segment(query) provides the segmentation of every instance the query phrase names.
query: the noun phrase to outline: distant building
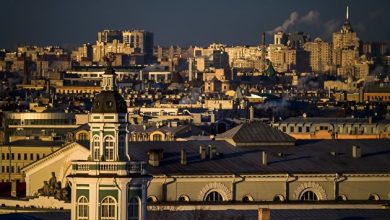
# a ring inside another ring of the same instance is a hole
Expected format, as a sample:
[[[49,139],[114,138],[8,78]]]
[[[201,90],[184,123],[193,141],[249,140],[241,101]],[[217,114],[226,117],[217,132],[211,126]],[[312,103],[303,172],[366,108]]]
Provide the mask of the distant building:
[[[331,53],[331,45],[327,42],[325,42],[319,38],[315,38],[314,42],[306,42],[303,47],[305,51],[309,51],[309,56],[310,58],[309,63],[311,71],[320,73],[327,72],[331,69],[332,60],[330,59],[332,58]]]
[[[349,21],[349,12],[347,7],[346,19],[345,23],[341,27],[340,31],[333,33],[332,38],[332,63],[337,69],[337,74],[345,78],[351,76],[356,78],[353,72],[354,65],[355,61],[359,58],[359,39],[356,33],[353,29]]]
[[[296,118],[290,118],[273,124],[273,127],[277,128],[281,131],[297,139],[384,139],[390,137],[390,123],[387,121],[373,123],[371,119],[340,118],[312,118],[298,117]]]
[[[389,103],[390,101],[390,85],[388,84],[381,84],[379,85],[375,85],[367,86],[364,90],[364,101],[373,102],[380,102]]]

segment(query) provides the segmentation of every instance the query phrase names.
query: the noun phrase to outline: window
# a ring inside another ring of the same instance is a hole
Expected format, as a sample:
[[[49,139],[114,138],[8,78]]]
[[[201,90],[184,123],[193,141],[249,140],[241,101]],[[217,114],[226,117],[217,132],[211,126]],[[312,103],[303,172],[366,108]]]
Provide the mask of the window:
[[[95,160],[99,160],[100,158],[100,140],[98,136],[95,136],[93,139],[93,159]]]
[[[77,219],[80,220],[87,220],[89,216],[89,207],[88,200],[85,196],[81,196],[78,201],[77,210]]]
[[[79,136],[79,140],[82,141],[83,141],[87,140],[86,133],[81,133]]]
[[[285,201],[284,197],[281,195],[276,195],[273,200],[275,202],[281,202]]]
[[[153,141],[161,141],[161,135],[159,134],[154,134],[153,137]]]
[[[376,194],[372,194],[369,196],[369,200],[372,201],[379,201],[380,199],[380,197]]]
[[[128,220],[138,220],[139,218],[140,210],[139,212],[140,206],[140,199],[137,197],[133,197],[129,200],[128,205]]]
[[[242,200],[244,203],[247,202],[253,202],[254,200],[252,196],[246,195],[248,196],[244,196],[242,199]]]
[[[105,138],[105,158],[107,161],[111,161],[114,160],[114,138],[111,136],[109,136]]]
[[[188,196],[184,195],[183,195],[179,197],[178,201],[181,202],[189,202],[190,200]]]
[[[319,200],[317,194],[312,191],[311,192],[310,190],[305,192],[301,195],[300,200],[303,201],[317,201]]]
[[[36,154],[36,159],[39,160],[40,159],[40,155],[38,154]]]
[[[221,194],[215,191],[213,191],[208,194],[207,195],[205,199],[205,201],[210,202],[219,202],[223,201],[223,198]]]
[[[34,160],[34,157],[32,153],[30,155],[30,160]]]
[[[114,198],[110,197],[106,197],[102,200],[101,205],[101,220],[115,220],[116,218],[116,202]]]

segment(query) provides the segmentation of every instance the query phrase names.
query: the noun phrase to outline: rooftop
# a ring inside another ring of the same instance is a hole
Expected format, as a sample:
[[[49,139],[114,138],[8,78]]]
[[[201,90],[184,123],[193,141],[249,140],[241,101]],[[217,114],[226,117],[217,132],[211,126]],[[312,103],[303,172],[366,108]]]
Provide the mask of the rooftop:
[[[163,149],[164,155],[158,167],[149,167],[147,171],[151,174],[186,174],[190,175],[203,174],[252,174],[307,173],[355,173],[359,174],[370,173],[390,173],[390,140],[384,139],[376,140],[331,140],[309,141],[297,141],[296,146],[263,146],[239,148],[235,147],[224,141],[196,141],[174,142],[131,142],[129,147],[130,155],[133,159],[147,161],[148,159],[148,152],[153,149]],[[218,156],[211,160],[207,159],[203,160],[199,159],[199,146],[206,147],[210,145],[215,146]],[[360,146],[362,150],[362,158],[352,158],[351,154],[353,145]],[[187,165],[180,164],[180,150],[185,149],[187,153]],[[268,165],[261,165],[261,152],[266,150],[268,157]],[[336,152],[335,156],[331,152]]]

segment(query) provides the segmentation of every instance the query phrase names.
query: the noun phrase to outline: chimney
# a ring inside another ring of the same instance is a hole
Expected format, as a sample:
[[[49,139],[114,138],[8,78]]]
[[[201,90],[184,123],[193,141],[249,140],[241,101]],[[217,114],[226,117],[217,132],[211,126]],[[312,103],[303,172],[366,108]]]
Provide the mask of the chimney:
[[[249,120],[250,122],[254,120],[254,110],[253,106],[250,106],[249,111]]]
[[[183,148],[181,151],[181,164],[183,165],[187,165],[187,155],[185,150]]]
[[[372,124],[372,116],[369,116],[368,119],[368,123],[371,124]]]
[[[150,150],[148,153],[149,159],[148,161],[149,165],[156,167],[159,166],[159,154],[158,150]]]
[[[258,220],[270,220],[270,209],[266,208],[259,208],[258,211]]]
[[[355,158],[361,158],[361,148],[359,146],[355,146],[355,144],[352,148],[352,157]]]
[[[211,161],[214,157],[215,159],[216,153],[216,147],[211,145],[208,146],[209,150],[209,157]]]
[[[265,40],[266,34],[264,31],[262,34],[262,38],[261,42],[262,46],[265,46],[266,44]]]
[[[267,153],[264,151],[262,151],[262,165],[267,165]]]
[[[200,145],[199,152],[200,150],[199,155],[201,160],[207,159],[206,158],[207,154],[206,149],[201,146]]]

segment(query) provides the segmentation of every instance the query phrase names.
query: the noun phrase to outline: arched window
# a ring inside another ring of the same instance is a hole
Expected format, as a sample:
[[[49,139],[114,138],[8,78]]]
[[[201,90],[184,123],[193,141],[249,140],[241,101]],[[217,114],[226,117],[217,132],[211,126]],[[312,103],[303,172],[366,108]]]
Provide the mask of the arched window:
[[[376,194],[371,194],[368,199],[371,201],[379,201],[380,199],[380,197]]]
[[[133,197],[129,200],[128,205],[128,220],[137,220],[139,219],[140,211],[140,201],[139,197]]]
[[[82,141],[86,141],[87,139],[87,134],[85,133],[80,133],[79,136],[79,140]]]
[[[317,201],[319,200],[317,194],[310,190],[309,190],[305,192],[300,196],[300,200],[303,201]]]
[[[275,202],[281,202],[285,201],[284,196],[280,195],[276,195],[273,200]]]
[[[111,136],[107,136],[109,137],[106,137],[104,142],[105,146],[105,160],[108,161],[113,161],[114,159],[114,138]]]
[[[180,202],[189,202],[190,200],[188,196],[184,195],[183,195],[179,197],[178,200]]]
[[[223,197],[222,196],[219,192],[215,191],[210,191],[212,192],[208,193],[205,199],[205,201],[210,202],[219,202],[223,201]]]
[[[248,195],[247,195],[243,197],[242,200],[244,202],[253,202],[254,200],[252,196]]]
[[[153,137],[153,141],[161,141],[161,135],[159,134],[154,134]]]
[[[336,201],[347,201],[348,200],[346,196],[347,195],[339,195],[338,197],[337,195]]]
[[[96,135],[93,139],[93,159],[95,160],[99,160],[100,158],[100,138],[97,136]]]
[[[114,198],[110,197],[106,197],[102,200],[101,205],[101,220],[115,220],[116,218],[116,202]]]
[[[77,207],[77,219],[80,220],[88,220],[89,214],[89,207],[88,200],[85,196],[81,196],[80,198],[79,196]]]

